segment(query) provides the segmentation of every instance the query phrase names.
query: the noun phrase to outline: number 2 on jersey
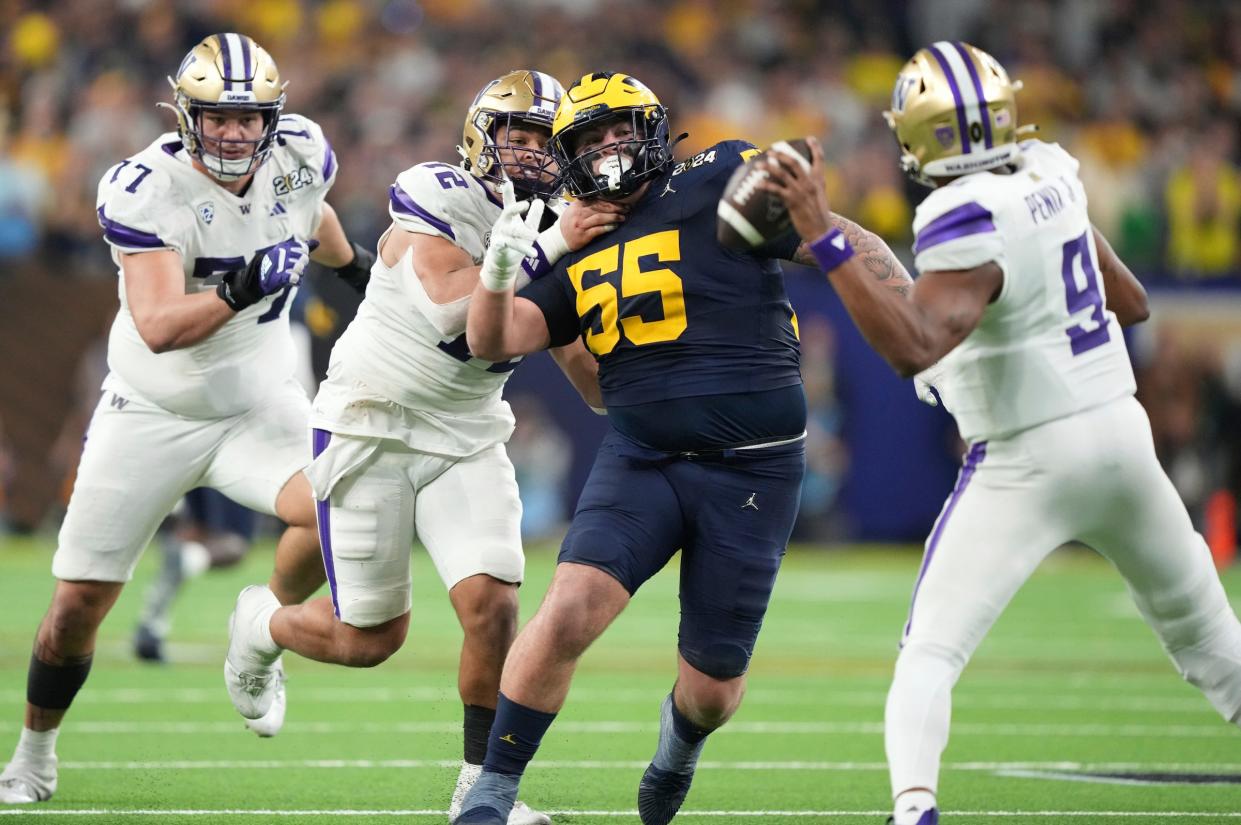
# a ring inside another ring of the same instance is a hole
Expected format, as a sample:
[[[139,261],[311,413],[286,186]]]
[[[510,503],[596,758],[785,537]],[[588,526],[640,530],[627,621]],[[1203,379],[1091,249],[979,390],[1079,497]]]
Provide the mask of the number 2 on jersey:
[[[636,346],[675,340],[685,331],[687,324],[682,280],[673,270],[666,268],[642,270],[640,259],[653,255],[660,264],[680,261],[679,230],[668,230],[639,237],[622,244],[605,248],[586,257],[567,269],[568,275],[577,293],[577,312],[583,318],[595,307],[599,308],[599,332],[592,329],[586,332],[586,345],[597,357],[610,353],[620,341],[622,329],[626,338]],[[635,313],[620,317],[619,300],[648,293],[659,293],[663,314],[663,319],[647,321]],[[601,281],[583,290],[582,281],[587,272],[597,274]],[[607,276],[617,271],[620,267],[619,289]]]
[[[1087,232],[1063,245],[1062,275],[1066,291],[1067,312],[1072,316],[1088,308],[1093,310],[1085,324],[1075,324],[1066,330],[1073,354],[1079,355],[1110,341],[1110,335],[1105,310],[1104,297],[1100,291],[1098,277],[1090,250]],[[1080,288],[1076,262],[1080,258],[1081,264],[1080,268],[1085,285]]]

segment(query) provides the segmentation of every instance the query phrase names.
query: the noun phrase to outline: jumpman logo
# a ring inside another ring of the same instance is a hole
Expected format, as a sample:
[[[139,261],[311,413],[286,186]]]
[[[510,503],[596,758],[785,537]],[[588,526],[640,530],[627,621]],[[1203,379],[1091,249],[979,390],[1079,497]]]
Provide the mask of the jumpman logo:
[[[741,505],[741,509],[752,509],[756,511],[759,509],[755,501],[756,493],[752,492],[749,497],[743,505]]]
[[[678,191],[671,187],[671,178],[666,183],[664,190],[660,194],[660,198],[670,193],[675,193]]]
[[[513,745],[518,745],[513,733],[508,733],[500,737],[500,740]]]

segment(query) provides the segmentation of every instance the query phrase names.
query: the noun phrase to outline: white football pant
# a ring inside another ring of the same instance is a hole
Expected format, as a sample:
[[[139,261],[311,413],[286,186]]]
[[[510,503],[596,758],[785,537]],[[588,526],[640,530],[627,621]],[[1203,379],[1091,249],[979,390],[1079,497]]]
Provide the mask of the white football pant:
[[[929,536],[886,708],[885,741],[894,796],[913,787],[936,791],[941,755],[948,741],[952,689],[973,652],[1014,595],[1043,559],[1066,542],[1076,541],[1091,547],[1112,562],[1124,578],[1141,614],[1159,638],[1181,675],[1200,689],[1224,718],[1241,725],[1241,625],[1229,604],[1203,538],[1195,532],[1182,502],[1156,459],[1148,418],[1137,401],[1129,397],[1001,439],[972,445],[954,489]]]

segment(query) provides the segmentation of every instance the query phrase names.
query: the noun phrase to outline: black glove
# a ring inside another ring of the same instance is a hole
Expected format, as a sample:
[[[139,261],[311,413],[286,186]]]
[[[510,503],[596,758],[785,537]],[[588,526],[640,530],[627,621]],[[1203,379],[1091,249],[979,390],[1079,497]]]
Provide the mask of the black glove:
[[[375,253],[363,247],[356,242],[352,242],[351,245],[354,252],[354,257],[351,262],[334,270],[337,276],[347,283],[357,292],[364,294],[371,275],[371,268],[375,261]]]
[[[290,238],[256,254],[244,270],[237,270],[226,273],[217,288],[217,294],[233,311],[239,311],[280,290],[291,284],[295,285],[299,282],[308,260],[309,252],[319,244],[314,241],[307,243]]]

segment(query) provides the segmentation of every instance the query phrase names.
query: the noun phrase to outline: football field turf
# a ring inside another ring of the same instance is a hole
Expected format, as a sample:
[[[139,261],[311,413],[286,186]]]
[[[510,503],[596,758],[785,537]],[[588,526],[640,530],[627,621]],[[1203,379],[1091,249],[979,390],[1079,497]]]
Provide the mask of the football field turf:
[[[65,823],[442,823],[462,751],[455,671],[460,632],[427,556],[416,553],[413,622],[404,650],[375,670],[348,670],[287,656],[289,711],[284,732],[262,741],[243,729],[221,681],[226,620],[241,586],[267,578],[273,555],[268,543],[233,571],[213,573],[192,582],[177,606],[170,666],[148,666],[133,661],[128,645],[144,585],[156,569],[158,553],[149,554],[103,628],[92,674],[61,731],[59,792],[52,801],[33,808],[0,808],[0,822]],[[1016,599],[967,669],[955,693],[953,728],[940,789],[946,822],[1019,824],[1097,822],[1156,823],[1241,822],[1241,731],[1222,722],[1198,691],[1180,681],[1109,566],[1089,554],[1062,552],[1052,557]],[[875,549],[824,552],[795,547],[785,564],[751,669],[748,698],[733,721],[710,740],[679,823],[883,823],[889,800],[882,736],[883,703],[918,559],[915,550]],[[655,747],[658,708],[674,676],[677,578],[672,568],[651,581],[582,662],[567,703],[522,784],[522,799],[572,825],[636,823],[636,784]],[[7,759],[18,734],[31,639],[51,592],[48,541],[0,538],[0,760]],[[522,595],[523,621],[531,615],[552,573],[553,554],[545,548],[532,550]],[[1206,774],[1210,782],[1186,784],[1157,777],[1124,783],[1100,774]],[[1224,576],[1234,607],[1241,605],[1240,569]]]

